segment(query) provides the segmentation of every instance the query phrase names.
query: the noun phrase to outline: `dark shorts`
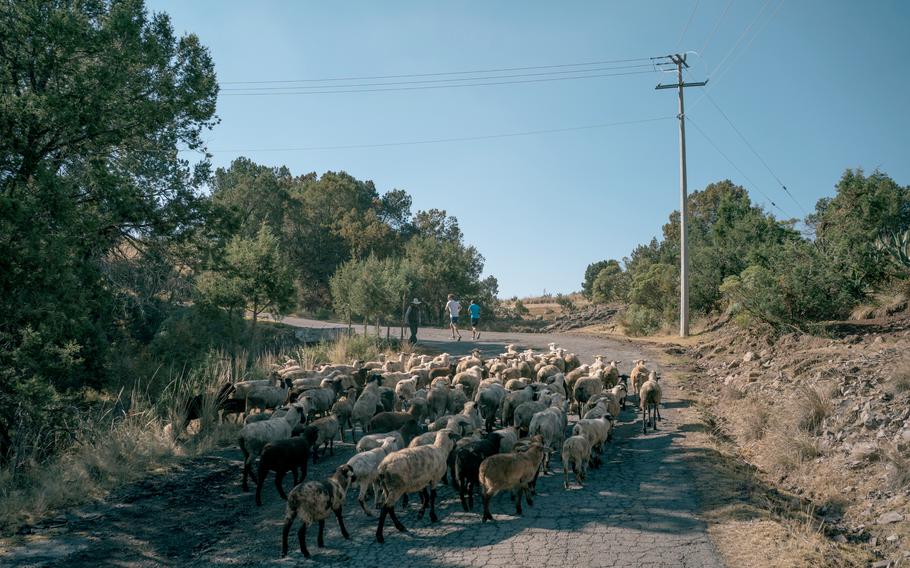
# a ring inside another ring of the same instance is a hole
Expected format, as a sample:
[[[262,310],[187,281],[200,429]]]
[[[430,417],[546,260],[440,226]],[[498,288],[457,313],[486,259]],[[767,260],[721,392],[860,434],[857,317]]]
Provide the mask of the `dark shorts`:
[[[473,317],[471,319],[471,325],[472,327],[476,327],[479,322],[480,318],[478,316],[477,318]]]
[[[450,320],[451,324],[457,324],[459,320],[459,316],[450,316]]]

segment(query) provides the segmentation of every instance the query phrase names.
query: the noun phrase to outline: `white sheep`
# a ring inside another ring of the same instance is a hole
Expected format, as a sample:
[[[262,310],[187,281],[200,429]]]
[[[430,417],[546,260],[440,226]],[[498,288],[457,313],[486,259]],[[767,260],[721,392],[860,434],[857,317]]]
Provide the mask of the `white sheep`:
[[[551,452],[558,452],[563,443],[565,427],[564,424],[564,414],[557,408],[550,407],[542,411],[535,413],[531,419],[528,432],[529,436],[540,435],[544,445],[549,451],[545,452],[545,457],[543,466],[545,471],[549,470],[549,465]]]
[[[353,473],[352,482],[359,485],[358,501],[366,515],[373,516],[364,503],[369,488],[373,488],[374,498],[374,508],[378,507],[379,495],[378,489],[375,485],[379,465],[386,456],[401,448],[394,437],[386,437],[379,447],[355,455],[349,459],[347,463],[351,468]]]
[[[355,435],[356,428],[359,423],[363,435],[368,431],[369,424],[372,418],[376,413],[376,409],[380,402],[379,385],[377,381],[369,381],[365,386],[359,397],[355,401],[351,417],[352,425],[352,439],[356,440]]]
[[[564,485],[565,489],[569,488],[568,472],[571,465],[577,484],[582,485],[586,475],[587,468],[591,455],[591,447],[590,443],[586,437],[582,435],[575,435],[566,439],[562,448],[562,461],[564,472]]]
[[[661,401],[662,392],[656,372],[652,371],[648,375],[648,380],[642,384],[639,394],[639,398],[640,410],[642,411],[643,433],[647,433],[647,426],[650,424],[654,430],[657,430],[656,422],[660,420],[659,405]]]

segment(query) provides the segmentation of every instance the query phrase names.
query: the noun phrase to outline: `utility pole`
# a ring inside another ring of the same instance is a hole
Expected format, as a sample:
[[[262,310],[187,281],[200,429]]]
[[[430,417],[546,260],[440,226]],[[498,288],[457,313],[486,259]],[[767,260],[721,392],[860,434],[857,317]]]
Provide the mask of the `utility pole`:
[[[686,54],[667,55],[660,59],[669,58],[677,67],[677,83],[668,85],[658,84],[656,90],[678,88],[679,114],[678,112],[680,140],[680,188],[681,194],[680,217],[680,338],[689,336],[688,261],[687,228],[688,213],[687,208],[687,180],[685,134],[684,93],[684,88],[689,87],[704,86],[709,81],[687,83],[683,81],[682,73],[683,67],[689,68],[686,62]]]

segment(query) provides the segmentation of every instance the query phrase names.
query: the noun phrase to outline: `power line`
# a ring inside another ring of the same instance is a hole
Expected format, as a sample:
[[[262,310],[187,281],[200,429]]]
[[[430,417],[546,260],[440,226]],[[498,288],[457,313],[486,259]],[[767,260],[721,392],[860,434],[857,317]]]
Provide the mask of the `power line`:
[[[777,209],[788,218],[792,218],[792,216],[790,215],[779,206],[750,179],[720,148],[688,115],[684,118],[697,129],[699,132],[720,155],[725,158],[728,163],[757,191],[766,198],[771,205]]]
[[[716,85],[734,65],[737,60],[741,57],[743,53],[747,52],[752,43],[754,42],[755,38],[759,36],[764,29],[774,18],[774,17],[783,5],[786,0],[781,0],[780,2],[772,12],[770,16],[755,32],[741,51],[731,60],[729,65],[716,77],[714,79],[714,84]]]
[[[239,93],[231,92],[221,94],[221,96],[261,96],[329,94],[375,92],[420,90],[473,87],[547,82],[597,78],[636,75],[654,73],[653,69],[646,71],[631,71],[627,72],[598,74],[570,77],[556,77],[507,81],[438,85],[427,85],[407,87],[388,87],[372,89],[339,89],[316,91],[257,92],[243,92]]]
[[[596,129],[661,121],[675,118],[670,116],[604,123],[569,127],[507,133],[460,137],[443,138],[371,144],[362,144],[327,146],[249,149],[245,150],[235,149],[208,150],[213,153],[275,152],[290,151],[307,151],[353,149],[375,148],[401,146],[405,146],[495,139],[556,133]]]
[[[233,84],[257,84],[280,83],[325,82],[356,80],[373,80],[439,76],[518,71],[561,68],[570,67],[577,67],[646,61],[653,59],[648,57],[637,58],[593,61],[589,62],[570,63],[534,66],[452,71],[389,75],[341,77],[316,79],[271,80],[249,81],[227,81],[221,82],[222,85]]]
[[[714,68],[709,75],[713,75],[723,64],[738,47],[746,35],[752,28],[770,4],[772,0],[766,0],[761,9],[756,16],[744,30],[740,35],[734,45]]]
[[[714,36],[719,28],[721,23],[725,17],[734,0],[728,0],[723,12],[716,22],[714,27],[705,40],[699,52],[699,56],[703,58],[706,48],[710,41]]]
[[[677,43],[677,50],[681,46],[683,38],[688,30],[696,12],[699,4],[699,0],[695,0],[695,2],[691,13],[680,35],[679,39]]]
[[[482,81],[499,79],[520,78],[541,76],[574,74],[642,68],[650,68],[650,72],[654,70],[654,66],[662,64],[650,62],[641,64],[613,67],[606,67],[577,70],[550,71],[535,73],[518,74],[491,76],[475,76],[460,78],[430,79],[407,81],[379,82],[332,85],[319,85],[309,86],[295,85],[260,87],[230,87],[221,89],[221,91],[247,91],[251,92],[262,91],[274,91],[292,89],[333,89],[367,87],[399,85],[445,83],[452,83],[460,81]]]
[[[705,96],[718,111],[739,137],[759,160],[768,172],[773,176],[780,186],[797,206],[804,216],[809,216],[807,212],[786,186],[752,145],[745,137],[740,130],[736,127],[728,116],[719,106],[713,98],[706,92]]]

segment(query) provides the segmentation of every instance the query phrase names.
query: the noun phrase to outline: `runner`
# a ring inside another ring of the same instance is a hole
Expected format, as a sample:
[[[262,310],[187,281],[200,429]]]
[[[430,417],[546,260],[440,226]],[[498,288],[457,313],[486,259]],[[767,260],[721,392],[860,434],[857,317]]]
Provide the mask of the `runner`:
[[[459,342],[462,338],[457,326],[461,307],[460,303],[455,298],[455,294],[448,294],[448,301],[444,307],[448,311],[450,319],[450,328],[452,332],[452,336],[453,340],[456,340],[456,334]]]
[[[472,328],[472,339],[476,340],[480,338],[480,333],[477,328],[479,323],[480,315],[480,306],[471,300],[469,307],[471,328]]]

